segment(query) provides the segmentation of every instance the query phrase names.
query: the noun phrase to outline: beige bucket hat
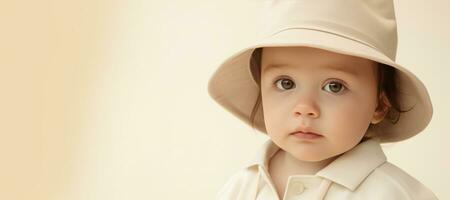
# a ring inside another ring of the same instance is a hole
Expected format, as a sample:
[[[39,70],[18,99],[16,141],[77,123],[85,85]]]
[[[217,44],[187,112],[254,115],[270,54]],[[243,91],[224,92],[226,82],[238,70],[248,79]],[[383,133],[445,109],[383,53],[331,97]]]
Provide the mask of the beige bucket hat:
[[[402,114],[398,122],[394,125],[385,119],[376,125],[384,133],[379,135],[381,143],[401,141],[409,138],[421,132],[430,122],[432,115],[432,104],[427,90],[422,82],[406,68],[395,62],[397,46],[397,28],[393,0],[317,0],[313,1],[305,0],[267,0],[261,16],[260,36],[250,45],[236,52],[221,63],[208,82],[208,93],[216,102],[248,125],[251,125],[250,117],[254,104],[258,98],[259,88],[251,73],[250,64],[250,58],[255,48],[262,47],[303,46],[318,48],[338,53],[365,58],[394,67],[397,71],[398,97],[401,108],[413,108]],[[255,126],[261,132],[266,133],[261,103],[255,118]]]

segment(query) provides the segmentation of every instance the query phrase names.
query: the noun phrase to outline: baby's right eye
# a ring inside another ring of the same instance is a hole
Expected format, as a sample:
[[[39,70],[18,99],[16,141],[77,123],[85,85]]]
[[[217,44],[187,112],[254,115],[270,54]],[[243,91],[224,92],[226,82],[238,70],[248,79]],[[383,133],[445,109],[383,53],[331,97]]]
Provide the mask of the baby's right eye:
[[[274,84],[277,85],[275,86],[281,90],[285,90],[292,89],[295,85],[295,84],[292,80],[284,78],[279,78],[281,79],[276,80]]]

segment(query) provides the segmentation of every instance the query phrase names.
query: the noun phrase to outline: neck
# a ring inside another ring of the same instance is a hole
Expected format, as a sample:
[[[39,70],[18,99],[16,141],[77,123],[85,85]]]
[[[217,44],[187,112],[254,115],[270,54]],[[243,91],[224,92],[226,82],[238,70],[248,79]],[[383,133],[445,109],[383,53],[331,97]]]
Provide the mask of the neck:
[[[288,172],[293,175],[302,175],[300,174],[309,175],[313,175],[315,174],[337,158],[339,156],[335,156],[324,160],[318,161],[305,161],[299,160],[291,155],[291,154],[283,150],[280,150],[280,160],[285,171]]]

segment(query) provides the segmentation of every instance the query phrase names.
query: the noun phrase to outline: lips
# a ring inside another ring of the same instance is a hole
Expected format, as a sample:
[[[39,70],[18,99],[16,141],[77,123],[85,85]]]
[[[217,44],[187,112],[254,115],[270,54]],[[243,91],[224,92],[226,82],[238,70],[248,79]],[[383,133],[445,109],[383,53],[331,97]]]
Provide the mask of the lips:
[[[291,133],[291,135],[298,134],[296,133],[310,134],[319,136],[323,136],[321,134],[316,132],[310,128],[307,127],[307,128],[302,127],[304,128],[299,128],[295,130],[295,131]]]
[[[305,134],[309,134],[314,135],[321,136],[323,135],[313,132],[308,132],[299,131],[291,133],[292,135],[300,133]]]
[[[301,141],[308,140],[313,140],[318,139],[323,137],[323,136],[314,132],[307,132],[297,131],[299,132],[295,132],[291,135],[298,139],[303,140]]]

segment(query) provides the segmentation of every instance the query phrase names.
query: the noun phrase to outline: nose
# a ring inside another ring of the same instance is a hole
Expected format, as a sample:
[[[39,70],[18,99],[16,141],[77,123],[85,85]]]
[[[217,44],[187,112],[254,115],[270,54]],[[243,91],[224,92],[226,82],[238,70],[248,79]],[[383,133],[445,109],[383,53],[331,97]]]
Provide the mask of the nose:
[[[320,114],[318,106],[311,100],[300,100],[296,105],[294,109],[294,116],[297,117],[303,116],[304,117],[314,118],[318,118]]]

